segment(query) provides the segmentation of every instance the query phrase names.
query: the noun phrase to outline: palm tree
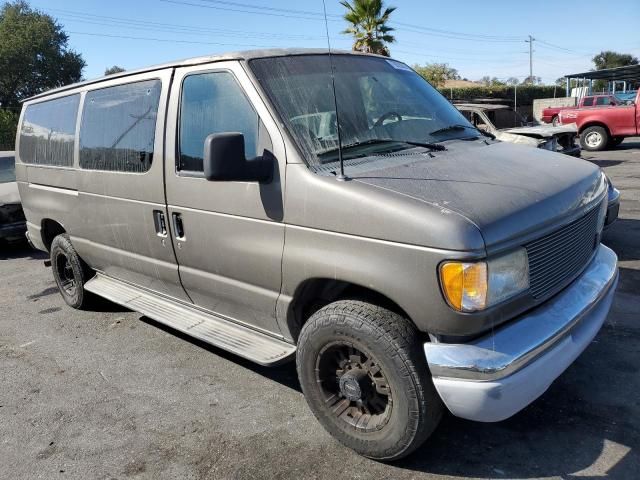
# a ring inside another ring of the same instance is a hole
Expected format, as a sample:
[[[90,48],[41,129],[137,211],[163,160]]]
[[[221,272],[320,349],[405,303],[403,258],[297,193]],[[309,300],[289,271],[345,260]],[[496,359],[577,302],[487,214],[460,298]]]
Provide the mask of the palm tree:
[[[347,9],[344,18],[351,25],[341,33],[353,35],[354,39],[353,50],[368,53],[374,53],[386,56],[391,55],[386,44],[394,42],[395,40],[394,36],[390,34],[394,29],[386,25],[392,12],[395,10],[395,7],[385,7],[382,0],[353,0],[353,4],[347,0],[343,0],[339,3]]]

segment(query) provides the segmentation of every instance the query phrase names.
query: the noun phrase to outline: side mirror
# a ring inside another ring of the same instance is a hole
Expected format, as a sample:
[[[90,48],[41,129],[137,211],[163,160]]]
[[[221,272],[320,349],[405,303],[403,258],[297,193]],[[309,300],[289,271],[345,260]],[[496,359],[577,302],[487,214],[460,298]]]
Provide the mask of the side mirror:
[[[205,179],[212,181],[247,181],[270,182],[273,171],[273,158],[265,156],[258,157],[249,160],[245,157],[244,138],[243,133],[233,132],[225,132],[210,135],[206,137],[204,144],[203,168]]]

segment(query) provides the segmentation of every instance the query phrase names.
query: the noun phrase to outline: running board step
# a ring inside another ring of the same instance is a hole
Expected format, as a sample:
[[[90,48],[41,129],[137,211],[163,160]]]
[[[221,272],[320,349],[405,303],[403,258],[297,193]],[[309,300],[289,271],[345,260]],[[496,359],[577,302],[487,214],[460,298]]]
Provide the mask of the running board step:
[[[238,324],[201,311],[195,308],[174,302],[158,295],[103,275],[98,274],[84,285],[86,290],[146,316],[152,319],[193,337],[262,365],[273,365],[287,360],[297,350],[294,345]]]

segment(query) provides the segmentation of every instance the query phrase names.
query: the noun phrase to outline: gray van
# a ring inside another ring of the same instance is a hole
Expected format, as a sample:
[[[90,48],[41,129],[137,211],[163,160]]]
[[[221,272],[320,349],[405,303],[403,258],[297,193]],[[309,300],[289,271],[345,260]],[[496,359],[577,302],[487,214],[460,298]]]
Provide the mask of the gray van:
[[[87,307],[97,294],[189,335],[266,366],[295,359],[302,389],[313,414],[334,437],[364,456],[390,461],[411,453],[434,431],[445,409],[465,419],[492,423],[508,418],[539,397],[591,342],[608,314],[618,277],[616,255],[600,242],[606,211],[607,184],[597,166],[556,153],[496,141],[481,134],[439,93],[405,64],[384,57],[318,50],[268,50],[204,57],[114,75],[47,92],[25,101],[19,124],[16,171],[32,244],[50,254],[53,274],[65,302],[75,308]]]

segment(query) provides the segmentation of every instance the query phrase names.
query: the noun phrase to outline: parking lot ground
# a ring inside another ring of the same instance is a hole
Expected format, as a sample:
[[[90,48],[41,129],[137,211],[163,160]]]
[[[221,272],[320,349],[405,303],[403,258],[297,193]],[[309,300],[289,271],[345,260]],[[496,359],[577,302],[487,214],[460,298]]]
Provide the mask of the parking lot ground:
[[[472,423],[447,415],[435,434],[413,456],[392,465],[367,460],[340,446],[319,425],[305,405],[292,364],[264,369],[164,328],[138,314],[105,302],[97,311],[79,312],[65,306],[43,261],[45,256],[26,247],[0,249],[0,477],[9,479],[60,478],[95,479],[130,478],[318,478],[344,479],[411,478],[585,478],[640,479],[640,138],[626,140],[619,149],[583,156],[602,166],[622,193],[621,217],[604,238],[619,255],[621,278],[615,303],[604,328],[581,357],[536,402],[512,418],[497,424]]]

